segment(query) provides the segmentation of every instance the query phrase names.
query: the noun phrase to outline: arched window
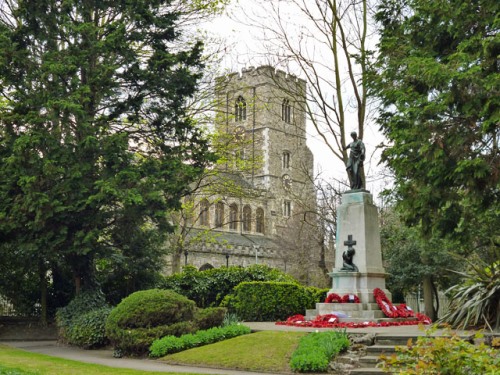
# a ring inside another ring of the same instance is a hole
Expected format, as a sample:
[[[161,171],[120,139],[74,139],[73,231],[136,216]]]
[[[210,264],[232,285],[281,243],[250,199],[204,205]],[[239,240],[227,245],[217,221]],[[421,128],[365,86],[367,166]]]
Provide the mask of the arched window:
[[[290,152],[286,151],[284,151],[282,155],[282,165],[283,169],[287,169],[290,168],[290,161],[291,157]]]
[[[287,123],[291,123],[291,107],[290,102],[288,99],[284,99],[282,103],[282,120]]]
[[[222,202],[217,202],[216,206],[215,207],[215,226],[216,228],[220,228],[223,226],[224,218],[224,203]]]
[[[245,205],[243,209],[243,215],[242,219],[243,223],[243,231],[248,232],[252,231],[251,230],[252,225],[252,211],[250,206],[249,205]]]
[[[239,96],[236,101],[235,104],[235,120],[236,122],[240,122],[246,120],[246,103],[245,99],[241,96]]]
[[[205,226],[209,226],[210,219],[209,214],[209,209],[210,205],[207,199],[203,199],[200,203],[200,217],[199,219],[200,225]]]
[[[232,230],[237,230],[238,228],[238,205],[234,203],[232,205],[231,203],[229,210],[230,210],[229,217],[229,228]]]
[[[285,200],[283,203],[283,216],[288,217],[292,216],[291,215],[291,201]]]
[[[256,232],[259,233],[264,233],[264,211],[262,208],[258,208],[256,211]]]

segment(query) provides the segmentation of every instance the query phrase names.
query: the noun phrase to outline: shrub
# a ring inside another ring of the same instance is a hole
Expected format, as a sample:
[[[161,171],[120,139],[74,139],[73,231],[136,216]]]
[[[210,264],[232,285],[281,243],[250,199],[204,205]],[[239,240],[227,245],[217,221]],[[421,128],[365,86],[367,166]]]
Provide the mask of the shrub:
[[[164,336],[171,335],[177,336],[197,330],[193,320],[195,313],[195,303],[180,295],[170,290],[151,290],[135,292],[126,298],[112,310],[106,322],[106,334],[117,350],[126,355],[142,355],[146,353],[154,340]]]
[[[396,347],[396,354],[389,357],[382,355],[379,366],[391,372],[395,372],[406,375],[415,374],[431,374],[452,375],[457,374],[457,369],[461,369],[462,373],[470,375],[497,374],[500,367],[500,357],[495,349],[489,348],[483,342],[479,345],[475,345],[460,338],[454,334],[454,335],[442,337],[432,337],[428,335],[424,337],[419,337],[414,345],[410,340],[407,346],[401,347]]]
[[[59,338],[64,342],[80,346],[80,343],[86,341],[83,337],[83,335],[87,336],[88,342],[94,342],[92,346],[98,346],[99,336],[104,336],[104,331],[101,326],[94,324],[91,312],[100,311],[95,314],[104,314],[104,309],[109,308],[105,300],[104,294],[100,291],[96,290],[86,290],[81,292],[65,307],[58,309],[56,316],[56,322],[59,333]],[[90,325],[85,327],[86,322]],[[88,313],[90,316],[84,318]],[[74,327],[76,323],[77,327]]]
[[[441,320],[449,323],[455,327],[464,329],[470,326],[486,325],[496,330],[500,330],[500,261],[497,261],[490,265],[488,265],[478,257],[474,257],[476,264],[471,263],[466,273],[457,272],[463,277],[462,283],[449,288],[446,293],[450,296],[450,303],[448,311]],[[497,250],[496,260],[500,255],[500,250]]]
[[[111,311],[111,307],[103,307],[98,309],[90,311],[74,319],[67,332],[67,338],[69,343],[87,349],[95,348],[105,346],[108,342],[105,332],[105,323],[108,316]]]
[[[331,331],[330,332],[312,333],[305,336],[299,341],[298,347],[292,355],[290,362],[290,366],[293,371],[300,372],[327,372],[329,364],[331,359],[349,346],[349,340],[345,332]]]
[[[150,348],[150,356],[155,358],[178,352],[192,348],[209,344],[246,334],[251,332],[250,328],[243,325],[236,324],[223,327],[216,327],[206,330],[201,330],[194,334],[187,334],[180,337],[171,336],[167,336],[153,342]]]
[[[227,309],[220,307],[212,307],[214,308],[197,309],[195,314],[194,321],[197,329],[206,329],[219,326],[223,324],[224,319]]]
[[[227,294],[232,292],[233,288],[242,282],[259,281],[272,281],[294,283],[298,283],[295,279],[289,275],[277,269],[274,269],[264,265],[253,265],[245,268],[239,267],[232,267],[216,268],[204,271],[198,271],[195,267],[189,266],[185,267],[182,273],[178,273],[167,277],[158,286],[163,289],[170,289],[196,302],[198,307],[209,307],[218,306]]]
[[[283,320],[292,315],[300,313],[304,313],[307,308],[314,308],[315,302],[309,288],[305,288],[297,284],[276,282],[243,282],[234,288],[234,293],[226,297],[222,305],[226,306],[231,313],[236,313],[243,321],[270,321]]]

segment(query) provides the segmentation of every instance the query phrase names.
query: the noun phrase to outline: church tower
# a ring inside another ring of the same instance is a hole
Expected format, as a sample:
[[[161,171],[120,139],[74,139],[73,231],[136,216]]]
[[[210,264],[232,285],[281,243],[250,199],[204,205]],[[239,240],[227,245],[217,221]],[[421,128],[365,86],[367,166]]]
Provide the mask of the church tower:
[[[244,175],[253,187],[266,190],[275,198],[268,213],[278,225],[284,221],[279,218],[289,218],[298,207],[297,199],[303,204],[308,203],[314,205],[314,191],[311,181],[313,174],[313,156],[306,144],[305,94],[306,82],[269,66],[262,67],[246,69],[241,74],[235,73],[219,78],[216,90],[219,118],[217,126],[227,133],[234,133],[236,137],[241,137],[246,140],[243,152],[244,157],[258,160],[251,172]],[[275,228],[271,228],[271,234],[276,234]]]
[[[249,169],[237,171],[239,184],[254,192],[248,196],[227,196],[215,198],[201,194],[196,198],[195,211],[199,208],[200,219],[196,220],[194,233],[204,228],[215,235],[215,241],[193,243],[186,252],[186,263],[201,269],[226,265],[238,265],[245,266],[256,263],[263,264],[282,269],[293,274],[293,270],[302,269],[303,278],[310,281],[310,274],[323,274],[319,266],[321,257],[319,241],[312,238],[313,228],[299,227],[305,212],[314,212],[316,203],[313,179],[313,156],[306,144],[306,119],[305,112],[306,82],[269,66],[262,66],[219,77],[216,81],[215,94],[217,113],[215,127],[218,132],[232,136],[236,153],[243,159],[251,161]],[[227,173],[234,173],[234,168],[226,164]],[[220,217],[228,218],[221,222]],[[304,242],[298,247],[297,242]]]

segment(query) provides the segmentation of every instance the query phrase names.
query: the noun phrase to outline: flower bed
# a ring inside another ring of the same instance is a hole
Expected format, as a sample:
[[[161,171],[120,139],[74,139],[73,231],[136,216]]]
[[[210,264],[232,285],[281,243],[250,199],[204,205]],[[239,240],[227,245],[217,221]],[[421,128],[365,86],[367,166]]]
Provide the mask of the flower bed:
[[[314,320],[306,321],[305,318],[296,320],[288,318],[286,321],[276,322],[276,325],[292,326],[297,327],[326,328],[355,328],[378,327],[405,326],[409,326],[423,324],[431,324],[431,320],[423,314],[417,314],[417,320],[398,321],[386,322],[376,322],[372,321],[358,322],[340,322],[334,318],[335,314],[327,314],[325,319],[325,315],[319,315]]]
[[[286,321],[276,322],[275,325],[281,325],[301,327],[326,328],[354,328],[377,327],[404,326],[408,326],[422,324],[432,324],[431,319],[425,315],[420,313],[414,313],[411,308],[404,304],[400,304],[397,306],[393,305],[381,289],[375,287],[374,292],[374,297],[377,303],[386,316],[390,318],[410,318],[414,317],[417,319],[408,320],[381,322],[368,321],[362,322],[340,322],[338,316],[334,314],[319,315],[313,320],[309,321],[302,315],[296,315],[289,317]],[[341,297],[337,294],[333,293],[327,296],[325,303],[359,303],[359,298],[351,293]]]

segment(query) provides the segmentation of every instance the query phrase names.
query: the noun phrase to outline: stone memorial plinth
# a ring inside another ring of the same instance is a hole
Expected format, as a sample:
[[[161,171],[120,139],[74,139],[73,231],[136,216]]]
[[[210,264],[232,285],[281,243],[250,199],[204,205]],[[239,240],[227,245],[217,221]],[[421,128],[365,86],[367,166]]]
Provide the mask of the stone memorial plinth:
[[[342,296],[346,294],[353,294],[359,297],[361,303],[318,303],[315,310],[309,310],[307,313],[309,317],[339,312],[346,315],[351,319],[379,320],[385,316],[377,305],[373,295],[373,290],[380,287],[391,300],[391,295],[386,288],[385,283],[386,274],[382,262],[379,225],[377,208],[373,203],[372,195],[368,191],[362,190],[352,190],[342,194],[341,204],[337,209],[336,253],[334,270],[329,274],[332,278],[332,287],[328,294],[333,293]]]
[[[375,303],[373,295],[373,288],[381,288],[391,300],[391,296],[385,287],[386,274],[382,262],[378,213],[377,207],[373,203],[373,196],[366,190],[355,190],[342,193],[342,200],[337,212],[337,223],[335,269],[329,274],[332,278],[332,288],[329,293],[343,294],[356,294],[360,299],[361,303]],[[343,254],[351,246],[355,251],[352,262],[356,267],[356,271],[343,270],[344,261]]]

